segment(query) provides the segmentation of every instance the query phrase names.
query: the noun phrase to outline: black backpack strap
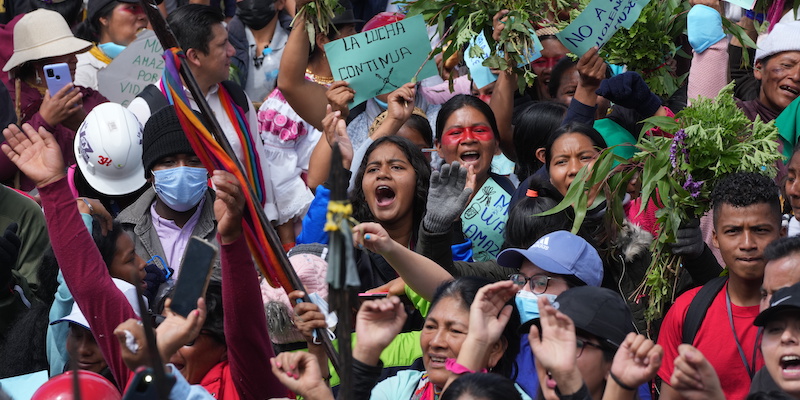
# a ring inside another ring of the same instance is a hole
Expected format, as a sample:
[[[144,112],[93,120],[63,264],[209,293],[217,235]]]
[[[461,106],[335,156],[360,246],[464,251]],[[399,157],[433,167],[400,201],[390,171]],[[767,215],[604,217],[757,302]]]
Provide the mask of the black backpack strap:
[[[151,112],[151,115],[154,114],[162,108],[168,106],[169,103],[165,95],[160,90],[158,87],[152,84],[148,84],[137,96],[145,100],[149,107]]]
[[[682,336],[682,343],[687,344],[692,344],[709,308],[717,294],[721,291],[727,281],[727,277],[717,277],[708,282],[700,289],[692,300],[689,306],[683,323]]]
[[[244,113],[248,113],[251,106],[249,101],[242,87],[234,82],[229,80],[224,81],[220,83],[227,91],[236,104],[241,107]]]

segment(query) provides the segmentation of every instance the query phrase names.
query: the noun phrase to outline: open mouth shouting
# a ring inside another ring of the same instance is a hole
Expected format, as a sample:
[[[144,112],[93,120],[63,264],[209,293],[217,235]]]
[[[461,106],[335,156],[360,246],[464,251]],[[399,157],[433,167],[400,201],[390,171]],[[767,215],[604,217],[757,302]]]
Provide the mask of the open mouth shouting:
[[[800,356],[792,354],[793,355],[785,355],[780,358],[779,364],[781,368],[782,375],[787,378],[800,378]]]
[[[800,94],[800,89],[798,88],[787,85],[783,85],[779,86],[779,88],[784,91],[791,96],[796,97]]]
[[[391,187],[384,185],[380,185],[375,190],[375,199],[378,207],[386,207],[391,205],[394,201],[396,197],[395,191]]]

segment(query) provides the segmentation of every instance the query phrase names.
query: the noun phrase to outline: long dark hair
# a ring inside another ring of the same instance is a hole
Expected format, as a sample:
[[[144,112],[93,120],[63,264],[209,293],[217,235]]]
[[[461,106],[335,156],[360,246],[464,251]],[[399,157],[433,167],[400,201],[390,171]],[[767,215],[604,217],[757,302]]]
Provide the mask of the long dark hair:
[[[438,287],[432,299],[430,309],[433,310],[443,298],[451,298],[460,300],[463,308],[468,311],[476,296],[479,289],[491,282],[483,278],[471,276],[463,276],[454,280],[446,282]],[[502,337],[507,343],[507,348],[495,367],[492,372],[496,373],[513,380],[516,378],[516,364],[515,360],[516,356],[519,351],[519,336],[520,316],[512,298],[507,304],[512,306],[512,313],[508,322],[503,330]]]
[[[117,1],[112,1],[106,5],[92,16],[91,20],[87,19],[80,23],[75,30],[75,37],[96,43],[99,42],[101,30],[100,18],[106,18],[110,16],[117,5],[121,3]]]
[[[362,183],[368,161],[371,153],[384,144],[393,144],[400,149],[408,160],[416,175],[416,182],[413,205],[413,235],[417,231],[425,212],[430,181],[431,167],[421,151],[409,139],[394,135],[390,135],[378,139],[369,146],[366,152],[357,172],[353,190],[350,195],[350,200],[353,206],[353,217],[361,222],[376,221],[374,216],[366,203]]]
[[[544,164],[536,158],[535,153],[538,148],[544,147],[549,135],[559,127],[567,110],[567,106],[554,102],[534,102],[515,114],[513,121],[514,128],[513,137],[513,144],[517,152],[517,169],[516,174],[521,182],[537,171]]]
[[[442,395],[441,400],[457,400],[463,395],[469,395],[475,399],[498,400],[522,400],[522,397],[515,387],[514,382],[507,378],[497,374],[475,373],[469,373],[461,376],[453,382]]]
[[[559,193],[549,185],[542,185],[538,180],[532,180],[529,190],[536,191],[536,197],[526,196],[519,199],[509,211],[506,227],[504,231],[504,243],[503,248],[519,248],[526,249],[535,243],[538,239],[547,234],[560,230],[571,230],[572,221],[566,210],[548,216],[537,216],[535,215],[549,210],[557,205],[561,197]]]
[[[499,131],[494,114],[488,104],[474,96],[461,94],[455,96],[443,104],[437,115],[436,128],[436,140],[439,141],[441,140],[447,119],[456,111],[465,107],[471,107],[477,110],[486,117],[494,134],[495,140],[499,142]]]

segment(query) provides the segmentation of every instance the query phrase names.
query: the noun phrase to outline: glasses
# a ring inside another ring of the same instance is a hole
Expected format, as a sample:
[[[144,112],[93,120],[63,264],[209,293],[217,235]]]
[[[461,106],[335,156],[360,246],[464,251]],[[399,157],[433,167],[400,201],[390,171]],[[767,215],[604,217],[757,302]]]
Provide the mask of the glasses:
[[[541,294],[545,293],[548,287],[550,280],[556,279],[557,280],[563,280],[562,278],[547,276],[548,275],[539,274],[529,277],[522,274],[511,274],[508,278],[514,283],[519,286],[523,286],[530,281],[530,289],[533,293],[537,294]]]
[[[600,350],[604,349],[598,344],[590,342],[590,341],[578,338],[576,341],[577,349],[577,354],[576,358],[578,358],[582,355],[583,351],[586,347],[593,347]]]

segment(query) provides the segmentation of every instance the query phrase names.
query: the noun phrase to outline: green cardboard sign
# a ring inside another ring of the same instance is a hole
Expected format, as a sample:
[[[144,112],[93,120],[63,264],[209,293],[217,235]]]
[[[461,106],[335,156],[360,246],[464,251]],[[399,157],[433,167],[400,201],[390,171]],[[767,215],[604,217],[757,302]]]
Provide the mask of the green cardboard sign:
[[[508,217],[508,211],[511,199],[511,195],[490,177],[473,198],[461,216],[463,233],[472,241],[473,259],[477,261],[487,261],[496,259],[504,242],[504,231]]]
[[[435,63],[431,61],[426,61],[431,50],[430,42],[422,15],[417,15],[394,23],[330,42],[325,45],[325,50],[334,79],[347,81],[355,93],[355,99],[349,104],[351,108],[375,96],[392,91],[411,81],[424,62],[424,66],[417,77],[417,81],[437,74]]]
[[[563,30],[555,35],[570,52],[582,57],[592,46],[602,47],[622,26],[629,30],[638,18],[643,8],[648,4],[650,0],[592,0],[580,15]]]

